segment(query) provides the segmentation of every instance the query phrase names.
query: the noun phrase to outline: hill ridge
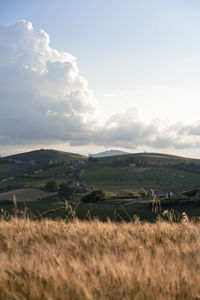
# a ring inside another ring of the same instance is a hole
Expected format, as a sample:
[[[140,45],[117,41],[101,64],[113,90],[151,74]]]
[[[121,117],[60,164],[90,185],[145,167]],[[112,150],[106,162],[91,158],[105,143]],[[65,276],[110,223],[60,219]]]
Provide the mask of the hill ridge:
[[[1,159],[14,159],[31,160],[35,160],[34,157],[42,155],[40,156],[46,157],[46,161],[47,160],[53,159],[51,157],[52,156],[62,157],[65,159],[88,159],[88,156],[82,154],[69,152],[60,150],[50,149],[45,149],[41,148],[41,149],[24,152],[1,157]],[[142,157],[163,158],[168,158],[182,160],[186,160],[200,162],[200,159],[187,157],[176,155],[163,153],[155,152],[147,152],[129,153],[125,152],[123,153],[114,155],[98,157],[97,158],[101,160],[108,159],[121,158],[119,159],[125,158],[134,157],[133,158],[138,156]],[[113,150],[107,150],[109,151],[105,151],[105,153],[107,153]],[[91,155],[93,154],[89,154],[89,156]]]
[[[83,159],[87,159],[88,157],[81,154],[68,152],[58,150],[50,149],[41,149],[37,150],[34,150],[26,152],[15,154],[3,157],[3,159],[31,160],[35,160],[42,161],[47,160],[56,160],[60,161],[61,160],[76,159],[78,160]]]

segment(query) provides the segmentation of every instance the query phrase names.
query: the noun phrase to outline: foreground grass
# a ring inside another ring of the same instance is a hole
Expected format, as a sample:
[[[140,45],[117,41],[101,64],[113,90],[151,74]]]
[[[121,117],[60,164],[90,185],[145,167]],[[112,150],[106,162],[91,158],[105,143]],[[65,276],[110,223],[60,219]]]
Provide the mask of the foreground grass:
[[[129,299],[200,299],[200,224],[191,222],[171,223],[164,222],[136,224],[93,221],[89,222],[76,220],[69,222],[48,220],[34,221],[14,218],[9,221],[1,220],[0,225],[0,299],[35,299],[61,299],[65,300],[72,299],[80,300],[109,299],[118,300]]]

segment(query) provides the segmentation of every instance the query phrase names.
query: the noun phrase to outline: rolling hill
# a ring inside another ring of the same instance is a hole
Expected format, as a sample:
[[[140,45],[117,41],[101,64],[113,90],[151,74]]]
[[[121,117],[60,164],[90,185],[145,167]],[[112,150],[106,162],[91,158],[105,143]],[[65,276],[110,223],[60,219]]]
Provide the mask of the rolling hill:
[[[41,149],[39,150],[38,150],[22,153],[9,156],[5,157],[2,158],[5,159],[10,159],[27,161],[28,160],[40,162],[48,161],[52,160],[53,161],[74,160],[81,160],[86,159],[89,157],[80,154],[76,154],[62,151],[55,150]]]
[[[82,162],[86,161],[89,157],[83,155],[77,154],[62,151],[41,149],[37,150],[4,157],[0,159],[0,190],[3,191],[26,187],[43,188],[48,181],[52,179],[56,179],[60,183],[65,182],[67,174],[73,169],[69,165],[73,162]]]
[[[0,159],[0,200],[2,200],[0,207],[12,212],[12,205],[3,203],[8,199],[12,199],[14,193],[19,201],[19,208],[23,209],[24,205],[22,202],[28,201],[26,206],[37,215],[38,210],[41,214],[47,211],[51,213],[47,217],[61,217],[65,218],[65,210],[59,208],[64,204],[56,197],[36,200],[46,195],[41,196],[47,182],[54,180],[59,184],[73,181],[77,182],[86,188],[83,193],[89,192],[92,188],[105,190],[115,203],[106,201],[105,205],[100,203],[92,205],[83,203],[79,207],[77,213],[80,218],[84,217],[89,210],[91,215],[99,217],[102,220],[107,220],[107,217],[112,218],[116,209],[120,216],[127,218],[126,214],[123,216],[123,210],[116,200],[115,195],[126,195],[138,193],[141,188],[145,189],[149,194],[151,188],[158,191],[173,192],[173,194],[196,187],[200,187],[200,160],[158,153],[146,153],[126,154],[106,157],[92,158],[78,154],[64,152],[53,150],[42,150],[32,151],[15,155]],[[155,217],[152,213],[152,209],[148,203],[135,203],[129,202],[123,205],[131,216],[135,214],[143,219],[152,221]],[[199,215],[199,209],[195,204],[192,206],[180,206],[180,212],[186,211],[189,215],[194,216]],[[76,197],[77,202],[83,196],[80,191]],[[36,161],[33,165],[26,164],[27,161]],[[17,165],[17,160],[24,162]],[[49,161],[54,161],[55,163],[49,165]],[[71,162],[66,164],[66,161]],[[179,210],[178,205],[176,210]]]
[[[103,163],[108,164],[112,164],[113,160],[114,159],[123,162],[127,161],[128,162],[144,163],[155,165],[153,164],[168,165],[183,164],[187,165],[191,163],[193,164],[200,165],[200,159],[196,159],[178,156],[166,154],[158,153],[149,153],[146,152],[142,153],[136,153],[128,154],[116,155],[113,157],[102,157],[98,159]]]
[[[50,180],[55,180],[59,183],[66,182],[70,180],[77,180],[77,174],[79,179],[90,186],[91,185],[97,188],[104,189],[108,191],[123,190],[129,189],[136,190],[142,187],[148,190],[151,188],[167,191],[179,191],[200,185],[200,160],[159,153],[144,153],[126,154],[104,157],[92,158],[88,160],[88,156],[60,151],[39,149],[39,150],[9,156],[0,159],[0,190],[5,191],[20,188],[28,187],[43,188],[46,183]],[[15,161],[19,160],[24,162],[29,161],[34,161],[35,165],[8,163],[10,159]],[[69,165],[64,164],[67,161],[76,161],[85,162],[85,164]],[[55,162],[55,164],[49,165],[49,161]]]
[[[200,186],[200,160],[159,153],[138,153],[134,154],[127,154],[110,157],[106,157],[98,158],[98,160],[89,166],[88,166],[84,175],[85,180],[96,187],[109,190],[132,189],[137,189],[143,187],[150,190],[150,188],[168,191],[170,190],[179,191],[196,186]]]
[[[128,153],[116,150],[106,151],[101,153],[95,154],[90,154],[90,156],[96,156],[101,164],[113,165],[113,160],[118,160],[122,162],[128,162],[145,163],[154,165],[155,164],[166,165],[183,164],[187,165],[192,163],[193,164],[200,165],[200,159],[196,159],[178,156],[166,154],[158,153],[146,153],[148,152],[140,153]],[[51,160],[53,161],[76,160],[87,160],[89,157],[81,154],[72,153],[50,149],[39,149],[41,150],[36,150],[28,152],[16,154],[0,158],[1,161],[6,159],[10,159],[28,161],[28,160],[40,162],[46,162]]]

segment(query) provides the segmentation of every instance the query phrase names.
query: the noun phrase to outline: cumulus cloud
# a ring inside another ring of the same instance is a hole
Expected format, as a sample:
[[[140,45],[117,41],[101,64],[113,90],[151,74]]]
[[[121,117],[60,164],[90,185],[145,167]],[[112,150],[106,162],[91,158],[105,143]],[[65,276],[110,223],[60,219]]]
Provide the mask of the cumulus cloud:
[[[91,142],[97,145],[126,147],[132,149],[142,145],[154,148],[162,148],[173,147],[177,148],[200,147],[200,123],[192,125],[174,124],[158,119],[147,122],[142,119],[136,108],[131,108],[124,113],[113,115],[100,127],[100,117],[98,109],[98,104],[85,78],[80,75],[76,59],[70,53],[58,51],[50,47],[50,39],[47,33],[42,30],[35,30],[30,22],[20,21],[15,24],[6,27],[0,26],[0,102],[1,106],[0,113],[0,145],[36,144],[60,141],[67,142],[73,145],[86,145]]]
[[[0,27],[0,99],[1,103],[0,118],[0,132],[1,140],[6,141],[10,139],[27,140],[37,140],[42,139],[70,141],[72,143],[87,143],[90,138],[92,125],[97,122],[98,106],[92,92],[88,87],[87,81],[79,74],[76,59],[71,55],[65,52],[59,52],[49,46],[50,38],[43,30],[38,31],[34,30],[32,24],[26,21],[20,21],[13,25],[6,27]]]
[[[130,149],[135,149],[139,146],[148,147],[154,149],[158,149],[175,148],[177,149],[194,148],[200,147],[200,133],[196,135],[199,127],[194,125],[186,126],[179,122],[175,123],[161,119],[157,118],[148,122],[138,118],[137,110],[133,109],[130,109],[124,113],[114,115],[107,121],[106,126],[101,128],[96,134],[95,139],[96,144],[103,144],[109,147],[114,146],[118,147],[122,147]]]

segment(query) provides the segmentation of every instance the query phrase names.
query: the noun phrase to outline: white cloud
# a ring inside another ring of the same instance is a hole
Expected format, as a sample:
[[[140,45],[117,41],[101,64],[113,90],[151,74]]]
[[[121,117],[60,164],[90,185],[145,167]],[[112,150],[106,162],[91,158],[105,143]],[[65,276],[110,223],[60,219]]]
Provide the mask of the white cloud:
[[[123,147],[129,149],[136,149],[141,146],[146,147],[149,149],[164,149],[169,148],[180,149],[195,148],[200,147],[200,126],[196,125],[190,125],[186,126],[180,122],[174,123],[161,119],[157,118],[150,121],[145,121],[137,115],[137,110],[133,109],[130,109],[124,113],[114,115],[107,121],[106,126],[101,128],[95,135],[95,143],[98,145],[104,145],[108,147]]]
[[[89,134],[85,134],[91,127],[97,117],[98,106],[92,92],[88,87],[87,82],[79,73],[76,60],[73,56],[65,52],[58,52],[49,46],[50,38],[43,30],[38,31],[34,30],[30,22],[20,21],[13,25],[6,27],[0,27],[0,99],[1,103],[0,118],[0,134],[4,142],[14,138],[20,140],[24,139],[29,140],[37,139],[68,140],[74,143],[88,143]]]
[[[42,30],[36,31],[30,22],[20,21],[15,24],[7,27],[0,26],[0,102],[1,106],[0,113],[0,145],[7,145],[46,144],[50,143],[67,142],[75,146],[82,146],[91,143],[101,146],[112,146],[134,149],[138,147],[162,148],[173,147],[177,149],[200,146],[200,124],[187,125],[171,123],[157,118],[148,122],[143,120],[138,109],[132,107],[124,113],[112,115],[102,126],[98,110],[98,104],[94,97],[93,93],[88,87],[87,81],[79,73],[76,58],[66,52],[60,52],[50,47],[50,39],[47,33]]]

